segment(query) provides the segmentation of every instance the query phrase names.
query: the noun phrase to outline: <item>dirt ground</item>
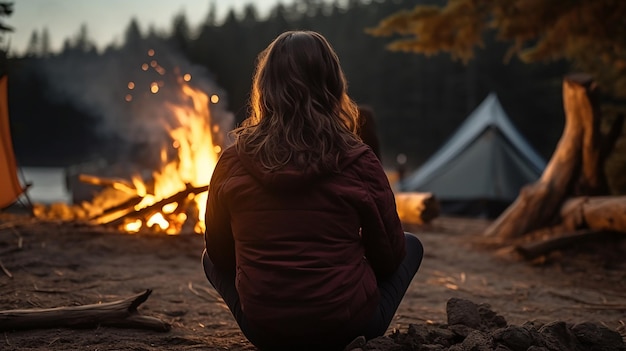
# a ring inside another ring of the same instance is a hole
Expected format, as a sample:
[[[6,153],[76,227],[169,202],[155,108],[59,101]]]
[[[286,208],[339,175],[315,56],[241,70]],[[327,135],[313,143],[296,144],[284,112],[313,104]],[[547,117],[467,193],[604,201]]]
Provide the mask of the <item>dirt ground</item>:
[[[0,310],[27,309],[85,305],[119,301],[152,288],[152,295],[137,308],[140,314],[157,318],[171,324],[171,330],[164,332],[134,328],[94,327],[79,329],[52,328],[16,331],[1,331],[0,350],[251,350],[255,349],[242,335],[227,309],[215,297],[215,293],[204,276],[200,262],[203,243],[201,235],[189,234],[174,236],[143,234],[128,235],[104,228],[38,221],[26,216],[0,212]],[[488,304],[510,324],[521,324],[528,321],[549,322],[554,321],[598,323],[626,335],[626,240],[599,242],[550,254],[547,258],[532,263],[520,261],[511,256],[498,255],[474,243],[489,221],[448,218],[439,218],[427,227],[405,226],[405,230],[413,231],[425,245],[425,256],[422,267],[413,281],[388,331],[406,331],[410,324],[446,323],[446,301],[455,297]]]

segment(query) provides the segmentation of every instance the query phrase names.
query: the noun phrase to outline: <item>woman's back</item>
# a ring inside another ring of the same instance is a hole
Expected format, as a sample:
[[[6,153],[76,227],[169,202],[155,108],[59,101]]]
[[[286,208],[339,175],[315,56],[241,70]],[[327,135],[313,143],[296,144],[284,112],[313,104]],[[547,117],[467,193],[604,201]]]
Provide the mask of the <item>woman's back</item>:
[[[411,262],[406,269],[398,270],[406,256],[405,236],[395,208],[394,196],[382,166],[374,153],[357,136],[358,109],[346,92],[346,82],[337,57],[327,41],[319,33],[304,31],[284,32],[260,54],[251,94],[250,115],[235,132],[235,144],[221,155],[211,180],[206,213],[206,253],[202,260],[207,277],[224,298],[245,335],[257,346],[270,349],[341,348],[358,335],[380,335],[388,326],[399,301],[419,263]],[[382,300],[380,291],[387,290],[382,282],[391,277],[388,290],[394,295]]]
[[[370,149],[363,145],[353,150],[342,159],[341,172],[309,173],[291,168],[273,172],[265,172],[256,161],[236,152],[233,148],[226,150],[221,159],[220,174],[214,175],[217,196],[230,212],[237,264],[237,285],[242,307],[251,323],[268,335],[284,334],[281,338],[284,342],[293,335],[297,341],[306,336],[323,335],[334,332],[340,336],[350,335],[346,329],[352,329],[367,319],[377,304],[379,299],[374,271],[365,259],[365,248],[360,233],[364,216],[376,216],[379,207],[391,204],[374,203],[373,199],[381,197],[371,193],[370,184],[385,184],[384,173],[376,173],[378,161]],[[402,242],[398,241],[388,254],[401,251]],[[384,228],[372,228],[367,225],[366,230],[384,231]],[[219,249],[208,240],[207,248]],[[390,221],[394,217],[375,222]]]

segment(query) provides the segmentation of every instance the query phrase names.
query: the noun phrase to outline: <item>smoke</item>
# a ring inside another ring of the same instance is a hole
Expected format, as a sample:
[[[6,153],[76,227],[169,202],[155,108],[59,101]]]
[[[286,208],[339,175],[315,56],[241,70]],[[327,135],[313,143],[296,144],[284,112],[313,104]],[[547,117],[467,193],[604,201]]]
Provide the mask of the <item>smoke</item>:
[[[204,92],[210,97],[214,95],[219,96],[219,103],[210,103],[211,125],[220,125],[215,130],[214,140],[223,147],[228,143],[227,132],[234,127],[234,115],[226,109],[226,92],[216,85],[210,73],[204,67],[193,65],[181,55],[162,43],[138,48],[122,48],[108,51],[102,54],[66,54],[46,59],[43,67],[44,73],[53,89],[50,97],[63,101],[69,102],[89,116],[95,117],[97,122],[93,126],[96,133],[107,138],[121,140],[129,145],[153,148],[157,152],[159,146],[168,141],[168,128],[174,127],[177,122],[169,106],[191,104],[188,98],[181,93],[181,84],[187,84]],[[184,75],[189,75],[192,79],[187,83],[183,82]]]

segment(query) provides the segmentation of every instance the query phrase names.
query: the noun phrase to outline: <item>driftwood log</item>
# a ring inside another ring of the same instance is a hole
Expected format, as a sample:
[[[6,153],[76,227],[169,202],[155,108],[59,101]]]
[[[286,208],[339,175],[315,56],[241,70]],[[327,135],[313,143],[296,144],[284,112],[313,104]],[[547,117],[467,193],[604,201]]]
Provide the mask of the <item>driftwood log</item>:
[[[542,228],[559,225],[559,213],[567,199],[577,196],[593,196],[609,194],[603,166],[619,135],[623,125],[623,118],[616,119],[605,136],[600,133],[600,123],[601,119],[596,86],[590,76],[579,74],[565,77],[563,84],[563,97],[565,116],[565,127],[554,153],[539,180],[523,188],[518,197],[485,231],[485,236],[494,242],[505,243]],[[590,215],[600,222],[606,222],[608,218],[606,213]],[[592,207],[587,207],[587,213],[593,213]],[[574,228],[569,228],[567,232],[572,232]],[[563,219],[569,221],[573,219]]]
[[[432,193],[416,192],[403,192],[395,194],[396,208],[401,221],[414,224],[426,224],[440,215],[440,206],[438,201]]]
[[[579,244],[585,242],[596,242],[600,239],[607,238],[611,238],[616,236],[616,232],[591,230],[587,229],[583,229],[571,232],[565,231],[563,228],[555,227],[545,231],[541,230],[537,232],[546,232],[557,233],[557,235],[549,237],[529,243],[516,246],[515,251],[521,255],[524,259],[531,260],[549,253],[555,250],[559,250],[574,244]]]
[[[527,234],[527,236],[534,239],[532,242],[519,245],[514,249],[526,259],[532,259],[550,252],[570,245],[587,241],[596,241],[602,238],[612,238],[622,234],[626,234],[626,196],[606,196],[604,197],[579,197],[568,199],[561,208],[559,225],[542,228]]]
[[[563,224],[569,228],[575,229],[586,228],[597,231],[606,230],[626,233],[626,196],[597,196],[595,197],[579,197],[568,199],[562,207],[560,216]]]
[[[147,329],[156,331],[165,332],[171,330],[171,325],[157,318],[139,314],[137,310],[138,306],[147,300],[152,291],[147,289],[146,291],[122,300],[106,303],[42,309],[20,309],[0,311],[0,331],[67,327],[68,328],[88,328],[102,326],[125,328]]]

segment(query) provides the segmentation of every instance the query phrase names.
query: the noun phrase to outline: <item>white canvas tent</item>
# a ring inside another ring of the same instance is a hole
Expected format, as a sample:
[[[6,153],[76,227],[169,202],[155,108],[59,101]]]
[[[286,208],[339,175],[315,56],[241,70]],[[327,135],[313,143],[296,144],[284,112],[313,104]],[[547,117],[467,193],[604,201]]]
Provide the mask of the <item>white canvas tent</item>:
[[[516,198],[521,187],[538,179],[545,166],[545,161],[533,148],[517,130],[508,118],[495,93],[491,93],[467,118],[443,146],[418,169],[400,182],[399,187],[400,191],[432,192],[440,202],[442,207],[442,213],[447,214],[488,217],[495,217]]]

